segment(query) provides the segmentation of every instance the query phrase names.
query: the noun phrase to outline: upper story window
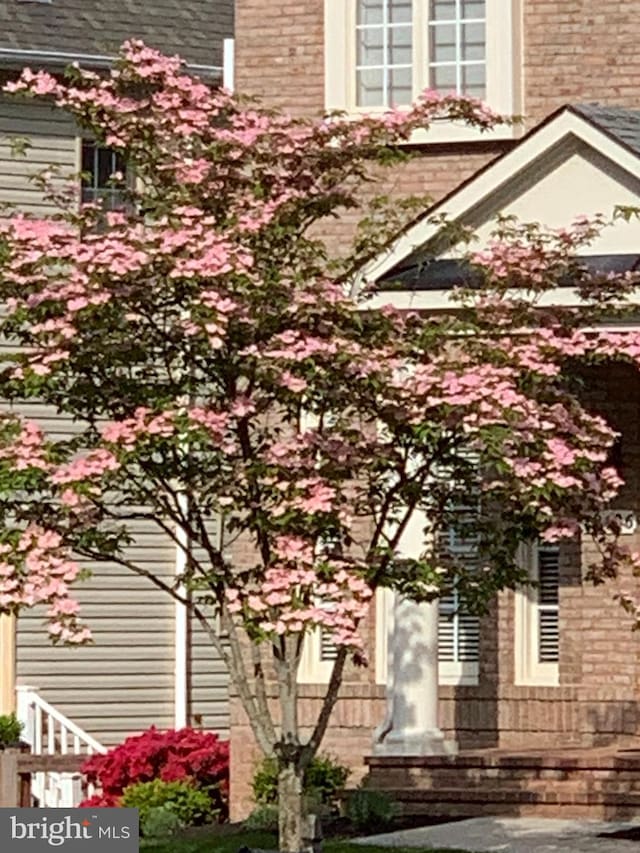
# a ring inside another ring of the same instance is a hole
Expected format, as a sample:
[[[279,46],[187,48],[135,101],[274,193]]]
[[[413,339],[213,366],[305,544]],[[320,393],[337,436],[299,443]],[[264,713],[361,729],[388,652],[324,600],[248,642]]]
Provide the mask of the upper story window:
[[[101,146],[91,140],[82,140],[81,165],[82,172],[81,193],[81,199],[83,203],[100,203],[106,211],[121,210],[127,206],[126,189],[127,169],[125,161],[121,154],[109,148]],[[114,176],[122,175],[122,180],[115,180]]]
[[[517,97],[519,77],[517,46],[519,40],[517,11],[520,0],[325,0],[325,86],[327,110],[343,110],[354,114],[410,105],[423,89],[430,88],[445,94],[454,93],[479,98],[501,114],[515,114],[521,110]],[[462,133],[451,128],[443,131],[440,126],[429,131],[434,141],[444,141],[448,138],[472,139],[478,132],[465,127]],[[492,135],[512,135],[513,128],[497,128]]]
[[[384,106],[392,104],[408,104],[412,101],[413,49],[412,0],[357,0],[356,45],[356,102],[358,106]]]
[[[484,99],[486,94],[486,0],[431,0],[429,9],[428,74],[428,87],[443,93],[454,92]]]
[[[443,93],[454,92],[484,99],[486,91],[486,0],[428,0],[428,4],[404,0],[357,0],[356,23],[356,106],[361,107],[385,107],[410,104],[418,91],[428,87]],[[415,57],[422,57],[422,61],[415,61]]]

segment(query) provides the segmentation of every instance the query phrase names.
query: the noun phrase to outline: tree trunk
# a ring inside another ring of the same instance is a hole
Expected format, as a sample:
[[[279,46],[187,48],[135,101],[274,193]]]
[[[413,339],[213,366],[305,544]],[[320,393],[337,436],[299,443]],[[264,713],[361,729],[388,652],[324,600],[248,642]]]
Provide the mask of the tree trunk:
[[[280,768],[278,779],[279,831],[279,850],[283,853],[303,853],[304,807],[302,778],[304,772],[294,764],[287,764]]]

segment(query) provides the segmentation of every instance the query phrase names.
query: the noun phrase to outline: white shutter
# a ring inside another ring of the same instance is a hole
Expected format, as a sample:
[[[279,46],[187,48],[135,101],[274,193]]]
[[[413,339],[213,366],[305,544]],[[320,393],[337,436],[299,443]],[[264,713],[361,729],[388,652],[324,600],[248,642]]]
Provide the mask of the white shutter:
[[[559,661],[559,595],[559,547],[555,545],[538,545],[537,552],[537,599],[538,663],[553,663]]]
[[[478,662],[479,657],[479,617],[460,611],[458,594],[455,589],[441,596],[439,602],[438,658],[440,663],[459,664]],[[474,570],[478,568],[478,538],[476,534],[465,534],[462,530],[452,527],[438,538],[438,551],[442,559],[446,561],[447,557],[453,557],[457,560],[462,561],[467,569]],[[466,506],[461,508],[461,522],[465,521],[465,514],[470,521],[471,515],[476,510]]]
[[[439,600],[438,648],[438,658],[440,662],[448,662],[452,663],[456,662],[456,617],[455,612],[457,595],[453,594],[441,596]]]
[[[459,597],[455,588],[439,598],[439,610],[438,655],[441,675],[455,683],[474,683],[477,679],[477,663],[479,659],[479,617],[461,611]],[[475,531],[464,530],[466,525],[472,525],[479,512],[479,493],[472,489],[465,499],[457,499],[454,509],[459,520],[458,525],[452,526],[438,535],[436,545],[439,557],[445,563],[452,559],[464,565],[467,570],[474,571],[479,567],[478,545],[479,537]],[[441,476],[450,479],[450,473],[443,469]],[[470,455],[470,461],[477,461]]]
[[[440,663],[454,663],[477,662],[479,658],[479,617],[459,610],[458,596],[456,592],[442,596],[439,600],[438,654]]]
[[[332,632],[324,627],[320,627],[319,657],[321,662],[333,661],[336,659],[338,652],[338,648],[332,640]]]

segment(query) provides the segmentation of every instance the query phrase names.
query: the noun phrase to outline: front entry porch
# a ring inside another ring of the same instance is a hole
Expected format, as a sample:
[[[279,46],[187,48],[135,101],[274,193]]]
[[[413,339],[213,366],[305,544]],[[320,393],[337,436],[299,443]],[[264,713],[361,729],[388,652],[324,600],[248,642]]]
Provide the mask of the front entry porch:
[[[404,814],[452,817],[497,816],[526,816],[622,820],[637,816],[640,811],[640,744],[636,747],[571,748],[540,750],[521,750],[491,749],[460,751],[457,755],[445,755],[414,757],[402,756],[374,756],[366,759],[369,771],[364,783],[367,787],[387,792],[402,805]]]

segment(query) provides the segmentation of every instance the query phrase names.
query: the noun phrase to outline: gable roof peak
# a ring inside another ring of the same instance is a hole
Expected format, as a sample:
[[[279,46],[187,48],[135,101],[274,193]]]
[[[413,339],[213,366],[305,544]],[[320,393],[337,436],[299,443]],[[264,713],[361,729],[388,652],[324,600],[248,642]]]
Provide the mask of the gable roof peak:
[[[633,150],[636,154],[640,154],[640,110],[622,106],[597,103],[571,104],[569,109],[606,133],[611,137]]]

